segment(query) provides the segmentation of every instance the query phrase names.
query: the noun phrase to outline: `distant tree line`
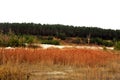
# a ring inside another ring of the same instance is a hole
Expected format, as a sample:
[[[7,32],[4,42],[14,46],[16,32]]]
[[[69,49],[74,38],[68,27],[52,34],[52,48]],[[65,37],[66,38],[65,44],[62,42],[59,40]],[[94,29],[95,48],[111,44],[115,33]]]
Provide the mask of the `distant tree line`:
[[[120,30],[119,30],[103,29],[95,27],[87,27],[73,26],[63,25],[57,24],[53,25],[45,24],[41,25],[43,24],[26,23],[0,23],[0,30],[3,34],[7,34],[9,31],[10,29],[13,33],[14,31],[14,34],[19,35],[29,35],[44,36],[55,36],[60,37],[64,39],[66,38],[64,37],[76,37],[87,38],[85,37],[90,36],[92,38],[100,38],[106,40],[120,40]]]

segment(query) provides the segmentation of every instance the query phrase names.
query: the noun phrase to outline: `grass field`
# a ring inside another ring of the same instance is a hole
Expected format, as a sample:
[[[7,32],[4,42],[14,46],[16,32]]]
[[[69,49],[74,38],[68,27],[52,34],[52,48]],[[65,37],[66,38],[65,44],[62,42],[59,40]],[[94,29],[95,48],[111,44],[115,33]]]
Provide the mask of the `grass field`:
[[[9,49],[1,48],[0,51],[0,69],[2,73],[0,73],[0,80],[120,80],[119,73],[120,75],[120,61],[119,52],[117,51],[104,50],[96,49],[86,49],[68,48],[61,49],[53,48],[46,49],[38,48],[34,49],[30,48],[17,48]],[[23,74],[24,74],[24,77],[19,79],[19,77]],[[7,75],[5,74],[9,73],[9,75]],[[4,72],[5,75],[3,75]],[[16,77],[17,75],[17,79]]]

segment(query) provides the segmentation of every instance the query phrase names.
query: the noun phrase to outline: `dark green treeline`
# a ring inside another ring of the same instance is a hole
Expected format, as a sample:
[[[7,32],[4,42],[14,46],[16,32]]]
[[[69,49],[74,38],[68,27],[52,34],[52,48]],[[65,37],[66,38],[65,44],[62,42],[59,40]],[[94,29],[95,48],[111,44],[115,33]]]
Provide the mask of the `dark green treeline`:
[[[114,40],[112,39],[120,40],[120,30],[119,30],[103,29],[95,27],[83,27],[63,25],[58,24],[54,25],[45,24],[41,25],[43,24],[26,23],[0,23],[0,31],[1,31],[6,34],[7,32],[8,34],[9,30],[12,30],[15,34],[20,35],[27,34],[25,35],[30,35],[45,36],[55,36],[59,34],[63,34],[67,37],[79,37],[86,38],[89,34],[91,37],[92,38],[101,38],[107,40]]]

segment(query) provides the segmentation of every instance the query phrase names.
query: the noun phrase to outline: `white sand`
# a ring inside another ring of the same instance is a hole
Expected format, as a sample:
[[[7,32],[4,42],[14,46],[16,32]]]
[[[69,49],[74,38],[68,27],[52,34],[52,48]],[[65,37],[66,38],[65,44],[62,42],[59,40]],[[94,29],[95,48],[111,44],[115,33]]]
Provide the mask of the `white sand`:
[[[103,49],[103,47],[97,46],[72,46],[60,45],[54,45],[44,44],[40,44],[40,45],[43,49],[52,48],[57,48],[61,49],[66,48],[75,48],[88,49]],[[105,47],[108,49],[113,50],[115,48],[111,47]]]

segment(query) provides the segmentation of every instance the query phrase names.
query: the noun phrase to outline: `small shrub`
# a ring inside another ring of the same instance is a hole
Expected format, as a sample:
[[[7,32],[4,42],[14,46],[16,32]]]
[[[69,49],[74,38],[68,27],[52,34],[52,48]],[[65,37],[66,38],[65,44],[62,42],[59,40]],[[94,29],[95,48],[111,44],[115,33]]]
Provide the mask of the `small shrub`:
[[[92,38],[91,40],[91,44],[92,43],[99,45],[102,45],[103,43],[103,39],[99,38]]]
[[[33,48],[38,48],[39,46],[32,44],[30,44],[26,47]]]
[[[104,39],[103,44],[103,45],[108,47],[112,47],[114,43],[111,41],[105,41]]]
[[[44,44],[48,44],[59,45],[60,44],[59,41],[55,40],[42,40],[41,43]]]
[[[25,42],[30,44],[33,43],[34,37],[32,36],[24,36],[25,38]]]
[[[120,41],[118,42],[116,42],[114,48],[116,50],[120,50]]]
[[[19,46],[19,40],[17,36],[14,36],[13,38],[12,36],[8,42],[8,46],[12,46],[17,47]]]

